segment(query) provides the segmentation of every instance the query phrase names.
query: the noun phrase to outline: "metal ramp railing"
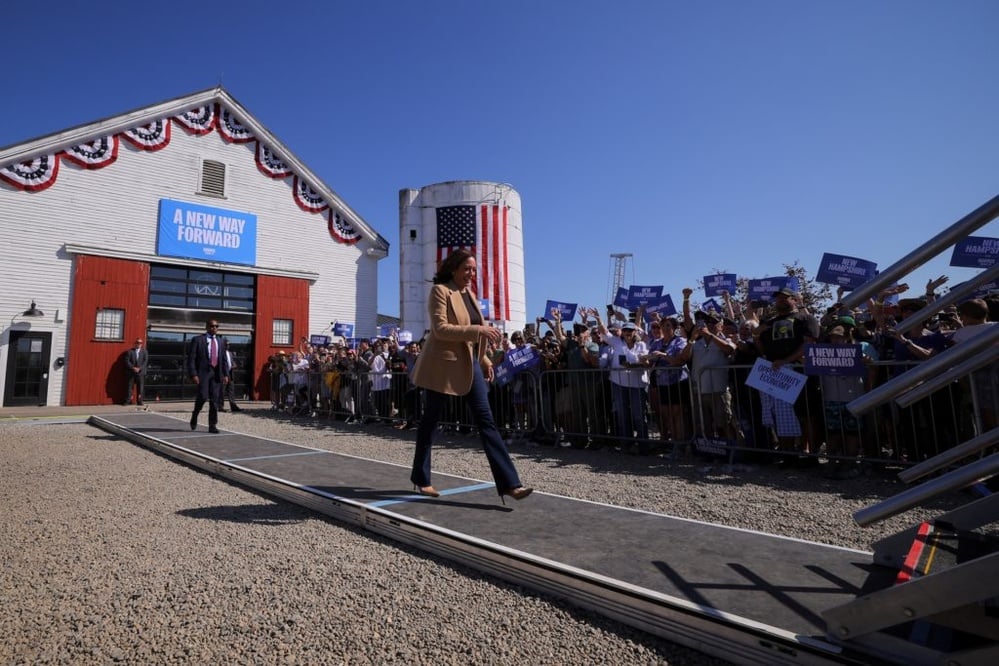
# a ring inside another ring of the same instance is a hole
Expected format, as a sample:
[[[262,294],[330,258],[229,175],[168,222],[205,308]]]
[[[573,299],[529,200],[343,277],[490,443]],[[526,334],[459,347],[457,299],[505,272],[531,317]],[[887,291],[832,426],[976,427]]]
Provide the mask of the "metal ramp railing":
[[[894,663],[963,665],[999,663],[999,536],[985,528],[999,521],[999,494],[989,494],[938,516],[930,523],[913,525],[874,544],[874,564],[899,569],[896,584],[867,594],[823,612],[830,640]],[[985,454],[999,442],[999,427],[992,427],[971,439],[898,474],[908,484],[933,474],[940,474],[853,515],[860,526],[873,524],[937,497],[999,475],[999,453]],[[846,405],[857,416],[892,400],[900,407],[908,407],[946,384],[983,368],[993,367],[999,360],[999,325],[995,325],[891,380]],[[843,299],[845,307],[855,307],[999,215],[999,197],[995,197],[884,271],[879,276]],[[999,266],[991,267],[896,325],[898,330],[908,332],[940,309],[970,297],[976,288],[999,277]]]

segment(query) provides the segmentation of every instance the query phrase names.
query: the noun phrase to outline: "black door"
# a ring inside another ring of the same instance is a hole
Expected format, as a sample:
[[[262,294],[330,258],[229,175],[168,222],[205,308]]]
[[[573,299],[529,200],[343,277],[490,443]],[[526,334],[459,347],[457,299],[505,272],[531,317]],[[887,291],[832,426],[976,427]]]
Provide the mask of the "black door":
[[[47,395],[50,366],[51,333],[11,330],[4,398],[4,406],[43,406],[47,404]]]

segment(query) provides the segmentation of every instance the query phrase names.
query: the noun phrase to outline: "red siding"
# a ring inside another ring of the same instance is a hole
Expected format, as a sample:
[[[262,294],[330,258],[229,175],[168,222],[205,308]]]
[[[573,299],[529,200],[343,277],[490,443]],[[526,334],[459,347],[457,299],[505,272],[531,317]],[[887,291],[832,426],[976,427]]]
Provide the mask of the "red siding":
[[[149,265],[141,262],[83,255],[75,258],[74,266],[67,361],[66,405],[93,405],[118,403],[124,400],[127,384],[122,357],[136,337],[144,339],[147,324]],[[124,338],[120,341],[99,341],[94,339],[97,311],[102,308],[117,308],[125,311]]]
[[[257,278],[254,356],[257,365],[254,398],[260,400],[268,400],[270,396],[270,375],[267,371],[268,358],[282,350],[289,354],[298,347],[298,342],[303,336],[308,337],[309,306],[309,282],[305,280],[261,275]],[[285,347],[272,345],[274,319],[293,319],[293,345]]]

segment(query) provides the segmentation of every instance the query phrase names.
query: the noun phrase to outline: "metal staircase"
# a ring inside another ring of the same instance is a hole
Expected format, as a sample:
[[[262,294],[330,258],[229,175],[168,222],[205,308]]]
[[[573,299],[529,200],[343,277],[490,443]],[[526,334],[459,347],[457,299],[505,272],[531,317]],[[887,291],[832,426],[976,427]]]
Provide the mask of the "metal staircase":
[[[958,666],[999,664],[999,496],[986,490],[978,500],[969,494],[969,502],[928,522],[916,524],[875,543],[871,584],[855,599],[822,612],[829,638],[847,648],[892,663]],[[861,527],[883,520],[940,496],[999,476],[999,428],[994,428],[900,473],[900,479],[913,485],[903,492],[855,513],[854,518]],[[904,408],[952,381],[999,362],[999,325],[990,327],[964,344],[955,346],[846,405],[857,416],[892,400]],[[855,307],[999,215],[999,197],[995,197],[843,299],[845,307]],[[977,287],[999,277],[999,265],[985,271],[898,324],[899,331],[910,330],[939,309],[968,298]]]

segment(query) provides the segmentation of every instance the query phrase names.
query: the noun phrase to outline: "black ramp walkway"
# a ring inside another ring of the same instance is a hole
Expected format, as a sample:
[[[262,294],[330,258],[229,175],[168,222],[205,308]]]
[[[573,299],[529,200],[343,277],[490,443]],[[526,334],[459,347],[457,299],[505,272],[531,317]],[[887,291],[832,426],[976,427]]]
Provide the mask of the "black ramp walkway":
[[[405,484],[409,469],[395,465],[227,431],[211,436],[203,427],[192,433],[187,422],[147,411],[91,417],[91,424],[211,472],[537,590],[559,596],[623,622],[738,663],[838,663],[860,661],[826,639],[821,611],[856,598],[870,582],[872,557],[870,553],[536,492],[527,501],[501,503],[492,483],[435,473],[440,498],[421,497]]]

